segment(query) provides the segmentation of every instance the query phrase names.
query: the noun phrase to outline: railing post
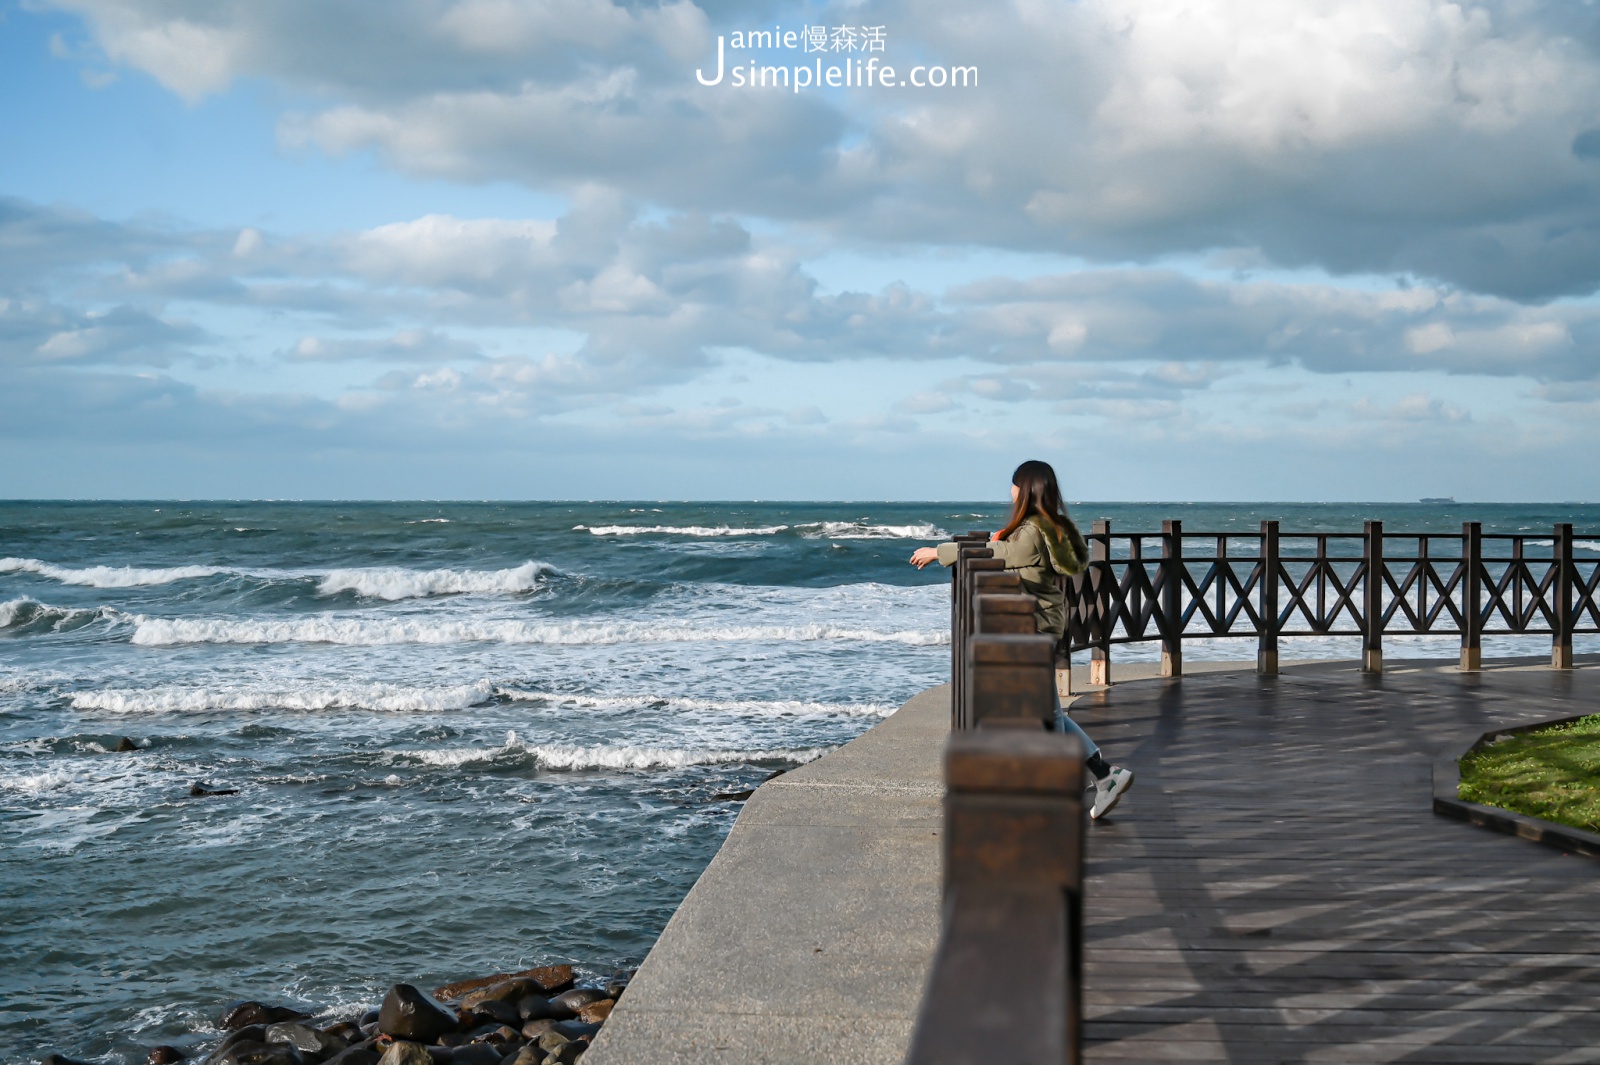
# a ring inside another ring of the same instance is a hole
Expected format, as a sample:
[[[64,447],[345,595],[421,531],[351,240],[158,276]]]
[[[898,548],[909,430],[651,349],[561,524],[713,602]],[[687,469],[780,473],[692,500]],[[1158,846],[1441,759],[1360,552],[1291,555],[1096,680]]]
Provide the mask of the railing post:
[[[967,728],[1013,725],[1049,728],[1054,722],[1054,640],[1050,635],[1001,633],[996,634],[976,633],[967,639],[966,685]]]
[[[942,933],[913,1033],[906,1065],[972,1065],[979,1062],[1081,1065],[1082,897],[1085,825],[1083,750],[1076,737],[1039,730],[993,729],[952,735],[946,748],[943,850],[944,912]]]
[[[1115,615],[1108,617],[1104,607],[1109,598],[1099,588],[1100,582],[1110,577],[1093,564],[1108,562],[1110,557],[1109,542],[1111,524],[1110,520],[1094,520],[1091,527],[1093,537],[1090,542],[1090,557],[1093,579],[1089,582],[1094,603],[1093,608],[1101,629],[1101,639],[1091,649],[1089,684],[1107,686],[1111,684],[1110,640],[1115,622]]]
[[[953,570],[951,631],[952,655],[951,681],[952,691],[951,728],[954,732],[968,727],[965,703],[965,641],[971,630],[971,598],[973,586],[972,569],[976,560],[992,558],[992,552],[986,546],[988,534],[972,532],[957,538],[957,563]]]
[[[978,592],[974,600],[973,635],[1014,634],[1037,635],[1036,613],[1037,598],[1020,592],[1020,583],[1013,574],[981,574]],[[1010,577],[1012,588],[1004,591],[990,587],[991,583],[1000,584],[994,577]]]
[[[1259,554],[1261,569],[1259,580],[1260,628],[1258,643],[1257,672],[1261,675],[1276,675],[1279,671],[1279,600],[1280,536],[1279,521],[1261,521]]]
[[[1480,522],[1464,522],[1462,537],[1462,564],[1464,568],[1462,578],[1460,671],[1476,671],[1481,669],[1481,644],[1482,616],[1481,612],[1482,530]]]
[[[1551,586],[1552,608],[1552,668],[1573,669],[1573,640],[1574,618],[1572,606],[1573,579],[1575,566],[1573,556],[1573,527],[1571,523],[1559,523],[1554,526],[1553,547],[1554,578]]]
[[[1364,543],[1365,577],[1363,591],[1363,643],[1362,672],[1381,673],[1383,668],[1382,632],[1383,576],[1383,522],[1368,520],[1364,527]]]
[[[1164,677],[1179,677],[1183,673],[1182,628],[1182,581],[1183,573],[1181,520],[1163,520],[1163,585],[1159,606],[1164,622],[1161,628],[1162,645],[1160,675]]]

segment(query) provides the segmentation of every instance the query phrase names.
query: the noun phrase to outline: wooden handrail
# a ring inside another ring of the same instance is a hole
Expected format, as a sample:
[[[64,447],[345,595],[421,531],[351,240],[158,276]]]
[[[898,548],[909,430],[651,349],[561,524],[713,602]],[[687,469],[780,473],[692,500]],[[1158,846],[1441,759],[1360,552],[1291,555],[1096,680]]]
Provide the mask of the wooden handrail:
[[[952,734],[947,748],[944,847],[944,924],[906,1061],[911,1065],[1078,1065],[1081,1060],[1081,940],[1084,828],[1083,749],[1075,737],[1037,729],[986,728]],[[973,663],[981,679],[984,662]]]

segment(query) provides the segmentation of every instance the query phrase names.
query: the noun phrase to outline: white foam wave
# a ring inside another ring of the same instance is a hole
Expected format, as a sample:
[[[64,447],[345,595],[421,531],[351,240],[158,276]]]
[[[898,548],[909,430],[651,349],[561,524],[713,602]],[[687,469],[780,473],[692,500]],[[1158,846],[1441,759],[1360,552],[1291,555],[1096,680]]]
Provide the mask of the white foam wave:
[[[931,540],[948,538],[949,534],[931,523],[907,525],[882,525],[853,521],[849,522],[826,522],[810,523],[796,528],[808,530],[800,534],[806,538],[847,539],[904,539]]]
[[[80,568],[59,566],[36,559],[8,557],[0,560],[0,572],[31,572],[66,584],[105,588],[125,588],[158,585],[182,580],[203,578],[237,571],[211,566],[189,566],[158,568],[95,566]]]
[[[450,523],[452,519],[442,518],[430,518],[408,521],[404,524],[420,524],[443,523]]]
[[[554,568],[542,562],[529,561],[513,568],[497,570],[453,570],[449,569],[417,570],[400,567],[357,568],[334,570],[324,575],[318,587],[319,594],[330,595],[349,590],[363,596],[391,601],[447,594],[475,593],[482,594],[513,594],[533,589]]]
[[[814,760],[834,749],[828,747],[761,750],[730,750],[663,748],[636,746],[583,746],[563,744],[525,744],[511,731],[502,747],[447,750],[397,751],[393,755],[436,767],[453,768],[503,761],[509,758],[528,759],[540,768],[572,770],[583,769],[650,769],[776,761],[800,764]]]
[[[18,598],[0,604],[0,629],[46,623],[50,623],[52,630],[59,630],[69,623],[83,622],[120,613],[111,607],[81,608],[57,607],[27,598]]]
[[[277,709],[303,711],[350,709],[393,712],[462,710],[493,698],[495,689],[487,680],[467,685],[420,688],[376,684],[351,688],[288,691],[250,688],[219,690],[184,688],[158,688],[139,690],[112,689],[74,693],[70,698],[74,709],[104,711],[114,713],[169,713]]]
[[[760,536],[777,534],[788,529],[787,525],[758,527],[702,526],[626,526],[616,525],[592,527],[577,525],[574,530],[585,530],[596,536],[657,535],[673,535],[697,537]]]
[[[697,626],[633,622],[611,623],[575,622],[556,624],[513,621],[418,619],[371,619],[347,617],[311,617],[289,620],[163,619],[137,615],[131,642],[137,645],[329,643],[353,647],[398,644],[451,644],[480,642],[557,645],[604,645],[634,643],[843,641],[928,646],[949,643],[947,631],[883,631],[826,624],[783,626]]]
[[[831,703],[790,700],[718,700],[641,695],[633,696],[604,696],[535,691],[501,687],[497,694],[514,701],[542,701],[596,709],[637,709],[642,705],[670,711],[727,713],[736,715],[785,717],[803,716],[885,717],[895,712],[896,706],[877,703]]]
[[[59,770],[51,770],[40,773],[26,774],[8,774],[0,775],[0,789],[11,791],[26,795],[36,795],[58,790],[74,783],[76,779],[72,774]]]

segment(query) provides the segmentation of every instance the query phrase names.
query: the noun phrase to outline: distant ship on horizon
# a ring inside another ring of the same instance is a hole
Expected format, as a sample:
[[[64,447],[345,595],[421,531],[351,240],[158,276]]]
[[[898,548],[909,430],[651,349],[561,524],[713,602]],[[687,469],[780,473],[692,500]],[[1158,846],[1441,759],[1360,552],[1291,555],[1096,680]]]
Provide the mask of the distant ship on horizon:
[[[1422,497],[1419,502],[1423,504],[1453,504],[1457,501],[1452,497]]]

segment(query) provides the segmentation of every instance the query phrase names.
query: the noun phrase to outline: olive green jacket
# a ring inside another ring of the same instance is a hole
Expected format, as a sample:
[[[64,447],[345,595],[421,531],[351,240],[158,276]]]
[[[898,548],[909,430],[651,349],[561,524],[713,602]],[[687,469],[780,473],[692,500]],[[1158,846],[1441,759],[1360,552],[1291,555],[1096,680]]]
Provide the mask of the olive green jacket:
[[[1039,604],[1035,617],[1039,632],[1061,637],[1066,625],[1064,596],[1055,578],[1058,573],[1072,575],[1082,572],[1088,561],[1088,547],[1076,528],[1068,520],[1065,536],[1059,536],[1037,517],[1029,517],[1005,540],[991,540],[985,545],[993,551],[993,556],[1004,561],[1006,570],[1016,572],[1024,591],[1035,596]],[[959,551],[957,543],[948,542],[938,545],[938,561],[947,568],[956,562]]]

